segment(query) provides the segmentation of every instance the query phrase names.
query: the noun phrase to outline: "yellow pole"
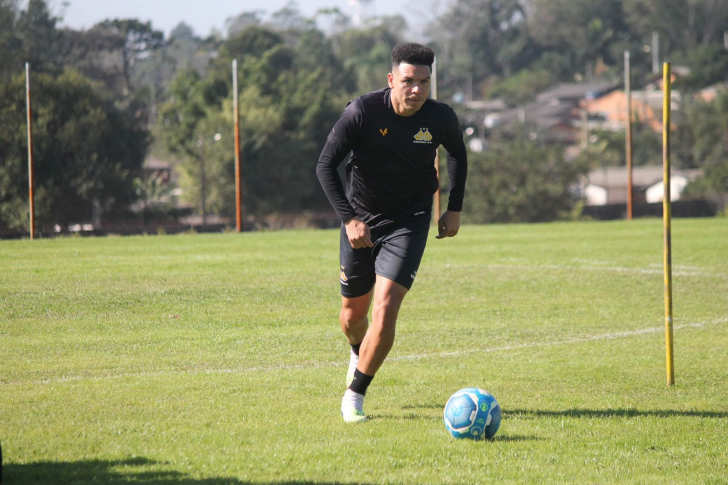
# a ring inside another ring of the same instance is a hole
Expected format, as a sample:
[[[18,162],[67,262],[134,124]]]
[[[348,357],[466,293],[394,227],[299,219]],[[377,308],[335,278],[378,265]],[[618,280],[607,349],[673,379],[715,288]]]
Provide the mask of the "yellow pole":
[[[663,76],[663,180],[664,187],[663,202],[664,250],[664,278],[665,312],[666,352],[667,385],[672,386],[674,382],[673,337],[672,279],[671,262],[671,203],[670,150],[671,106],[671,68],[670,63],[664,63]]]

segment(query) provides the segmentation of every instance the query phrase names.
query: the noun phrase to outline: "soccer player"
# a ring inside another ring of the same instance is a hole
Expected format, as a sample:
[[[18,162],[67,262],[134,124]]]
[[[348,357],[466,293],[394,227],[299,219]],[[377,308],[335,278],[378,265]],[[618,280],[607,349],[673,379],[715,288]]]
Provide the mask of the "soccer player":
[[[388,87],[359,97],[350,102],[328,137],[317,164],[317,176],[331,204],[342,221],[340,244],[340,279],[342,299],[340,325],[351,347],[351,353],[346,390],[340,407],[345,422],[366,422],[363,404],[367,388],[393,346],[397,316],[403,300],[413,283],[426,245],[434,194],[439,187],[434,163],[437,147],[442,144],[448,152],[447,165],[450,181],[448,209],[439,217],[437,239],[455,236],[459,232],[467,169],[467,155],[456,114],[448,105],[429,98],[434,51],[420,44],[401,44],[392,50],[392,72],[388,74]],[[351,151],[351,156],[346,166],[347,187],[345,191],[336,169]],[[368,313],[373,300],[372,320],[369,326]]]

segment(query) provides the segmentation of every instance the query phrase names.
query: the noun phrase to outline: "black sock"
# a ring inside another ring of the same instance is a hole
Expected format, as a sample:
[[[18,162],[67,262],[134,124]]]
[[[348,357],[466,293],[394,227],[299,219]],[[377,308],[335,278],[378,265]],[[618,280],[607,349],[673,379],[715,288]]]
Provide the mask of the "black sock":
[[[365,395],[368,388],[372,381],[375,376],[370,376],[363,373],[356,369],[355,371],[353,380],[348,389],[359,394]]]
[[[359,356],[359,350],[361,345],[361,341],[360,343],[353,345],[355,344],[350,344],[353,352],[356,356]]]

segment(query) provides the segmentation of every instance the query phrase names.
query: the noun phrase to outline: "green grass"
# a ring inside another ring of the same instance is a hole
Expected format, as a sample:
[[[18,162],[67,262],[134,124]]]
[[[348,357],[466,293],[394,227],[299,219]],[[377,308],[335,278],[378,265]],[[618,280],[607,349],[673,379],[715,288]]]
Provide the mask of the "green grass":
[[[365,408],[373,419],[362,425],[345,425],[338,414],[349,350],[338,327],[338,232],[310,231],[0,242],[0,434],[5,464],[5,483],[186,483],[190,484],[337,483],[728,483],[728,226],[725,219],[674,220],[673,224],[675,387],[666,388],[661,221],[527,225],[465,226],[457,238],[439,241],[431,238],[416,282],[401,311],[396,346],[370,388]],[[492,391],[503,408],[502,426],[493,442],[465,442],[450,438],[442,422],[442,409],[450,393],[471,385]]]

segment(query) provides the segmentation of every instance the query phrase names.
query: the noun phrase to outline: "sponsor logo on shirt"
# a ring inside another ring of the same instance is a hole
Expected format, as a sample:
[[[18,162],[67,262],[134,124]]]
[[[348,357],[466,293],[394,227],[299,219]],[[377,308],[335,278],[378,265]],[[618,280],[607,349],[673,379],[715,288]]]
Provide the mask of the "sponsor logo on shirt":
[[[414,136],[414,143],[431,144],[433,138],[428,129],[429,128],[420,128],[419,132]]]
[[[388,131],[388,130],[386,127],[385,129],[381,129],[379,130],[383,137],[387,135]]]

